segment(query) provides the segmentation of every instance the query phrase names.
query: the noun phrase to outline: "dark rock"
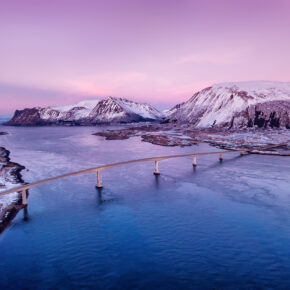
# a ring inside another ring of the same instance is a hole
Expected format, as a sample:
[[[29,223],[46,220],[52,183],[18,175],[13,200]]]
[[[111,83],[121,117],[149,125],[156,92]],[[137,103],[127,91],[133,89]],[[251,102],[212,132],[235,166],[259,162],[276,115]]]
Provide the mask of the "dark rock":
[[[0,177],[4,184],[0,184],[0,187],[5,188],[5,184],[9,183],[10,184],[15,184],[15,186],[24,183],[23,178],[22,180],[21,172],[25,167],[17,163],[11,162],[9,156],[10,152],[3,147],[0,147]],[[21,203],[21,195],[19,192],[16,200],[10,203],[4,207],[1,201],[3,197],[0,194],[0,233],[6,228],[9,223],[23,207]]]

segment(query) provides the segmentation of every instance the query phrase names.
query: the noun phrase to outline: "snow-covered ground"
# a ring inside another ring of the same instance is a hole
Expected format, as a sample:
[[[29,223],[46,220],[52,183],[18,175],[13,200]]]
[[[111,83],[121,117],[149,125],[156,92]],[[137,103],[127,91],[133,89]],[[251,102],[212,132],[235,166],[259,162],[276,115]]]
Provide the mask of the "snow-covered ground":
[[[176,106],[169,111],[167,118],[172,121],[183,123],[188,122],[194,124],[196,128],[225,127],[234,127],[238,128],[258,125],[264,126],[287,127],[289,123],[290,114],[289,110],[290,94],[290,82],[254,81],[252,82],[244,82],[224,83],[216,84],[212,86],[194,94],[188,101]],[[259,123],[260,118],[264,119],[264,122]],[[259,104],[258,108],[254,107]]]
[[[213,143],[217,145],[220,145],[225,148],[234,149],[246,147],[247,148],[254,148],[261,147],[269,145],[282,144],[288,144],[290,150],[290,130],[285,130],[277,131],[274,130],[270,131],[258,131],[238,132],[225,134],[213,133],[208,133],[200,138],[201,141]]]
[[[3,230],[3,224],[1,223],[6,223],[10,217],[10,213],[14,206],[18,206],[21,198],[20,194],[16,192],[8,194],[1,194],[2,191],[9,189],[16,186],[22,182],[21,178],[19,174],[24,167],[16,163],[10,162],[10,157],[9,159],[10,152],[4,148],[0,146],[0,231]]]
[[[118,140],[127,139],[136,136],[140,136],[144,142],[149,142],[157,145],[166,146],[189,146],[193,145],[197,142],[205,142],[217,146],[229,149],[236,149],[245,147],[248,148],[255,148],[269,145],[284,144],[288,144],[290,147],[290,130],[285,129],[283,130],[246,130],[232,131],[222,130],[218,131],[212,130],[202,130],[180,125],[165,124],[161,125],[141,126],[136,126],[128,128],[113,130],[108,130],[94,134],[105,137],[109,140]]]

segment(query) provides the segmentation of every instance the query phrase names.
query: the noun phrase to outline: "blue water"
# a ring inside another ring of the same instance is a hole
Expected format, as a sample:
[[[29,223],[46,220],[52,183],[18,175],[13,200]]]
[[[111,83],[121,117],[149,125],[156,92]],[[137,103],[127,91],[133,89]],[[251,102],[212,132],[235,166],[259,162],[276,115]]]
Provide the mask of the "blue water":
[[[153,163],[134,164],[111,169],[103,173],[103,191],[95,190],[96,178],[95,174],[73,177],[43,185],[30,191],[28,210],[20,212],[9,227],[0,237],[0,289],[174,289],[215,288],[221,289],[290,288],[290,171],[289,158],[252,155],[241,157],[236,154],[226,155],[223,163],[218,162],[218,156],[207,156],[198,158],[198,167],[194,171],[191,158],[176,159],[160,162],[161,175],[157,178],[153,175]],[[9,135],[1,136],[0,145],[11,149],[11,158],[27,167],[23,177],[29,182],[60,174],[118,161],[162,155],[212,151],[219,150],[206,144],[183,148],[162,147],[142,142],[138,137],[121,141],[105,141],[102,137],[92,136],[96,128],[10,128],[0,128],[7,131]]]

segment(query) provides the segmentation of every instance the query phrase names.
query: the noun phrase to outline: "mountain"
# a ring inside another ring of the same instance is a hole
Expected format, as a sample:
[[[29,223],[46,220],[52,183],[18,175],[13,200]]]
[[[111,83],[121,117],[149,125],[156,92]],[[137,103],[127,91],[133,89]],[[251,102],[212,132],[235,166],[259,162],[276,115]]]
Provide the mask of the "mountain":
[[[196,93],[187,101],[177,105],[170,110],[167,114],[165,122],[174,123],[189,123],[198,128],[239,128],[253,127],[262,128],[285,128],[290,129],[290,83],[262,81],[254,81],[252,82],[240,82],[215,84]]]
[[[116,123],[125,123],[145,121],[157,121],[162,119],[163,115],[159,111],[147,104],[142,104],[120,98],[109,97],[109,98],[98,100],[86,100],[74,105],[58,107],[50,107],[42,108],[38,107],[21,110],[17,110],[11,120],[5,123],[5,125],[20,126],[30,126],[53,125],[90,125]]]

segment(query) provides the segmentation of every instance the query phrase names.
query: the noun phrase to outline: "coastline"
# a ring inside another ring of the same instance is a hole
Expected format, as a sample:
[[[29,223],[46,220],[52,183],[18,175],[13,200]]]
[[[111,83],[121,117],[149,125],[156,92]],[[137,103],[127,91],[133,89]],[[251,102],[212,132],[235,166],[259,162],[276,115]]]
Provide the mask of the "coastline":
[[[23,184],[24,182],[22,178],[21,171],[25,169],[25,167],[17,163],[11,162],[9,157],[10,153],[6,148],[0,146],[0,189],[3,190],[8,189],[18,184]],[[20,210],[26,207],[22,205],[22,199],[20,193],[11,193],[13,194],[0,195],[0,233],[2,233],[7,227]]]
[[[233,150],[241,148],[254,149],[265,146],[275,145],[285,143],[289,143],[290,139],[290,129],[280,129],[266,130],[260,129],[252,130],[248,129],[234,130],[200,129],[192,128],[186,125],[182,126],[170,125],[163,125],[136,126],[114,130],[110,129],[94,133],[92,135],[104,137],[107,140],[121,140],[128,139],[132,137],[141,137],[141,141],[162,146],[178,146],[182,147],[195,145],[202,142],[222,149]],[[284,148],[286,150],[290,150],[289,145]]]

